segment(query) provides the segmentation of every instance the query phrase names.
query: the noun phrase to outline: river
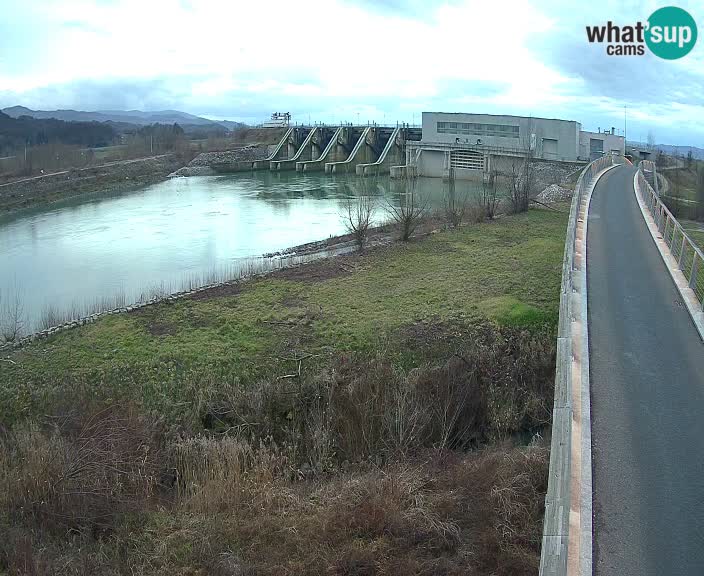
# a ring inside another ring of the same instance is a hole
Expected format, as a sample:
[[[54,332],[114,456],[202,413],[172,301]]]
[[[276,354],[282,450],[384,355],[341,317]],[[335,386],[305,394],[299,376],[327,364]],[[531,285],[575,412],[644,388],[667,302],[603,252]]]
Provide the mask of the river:
[[[391,203],[398,205],[405,192],[405,183],[382,177],[362,181],[353,176],[302,175],[294,172],[271,173],[267,171],[243,175],[175,178],[128,193],[79,197],[0,218],[0,320],[20,306],[24,333],[35,331],[46,324],[114,306],[128,304],[151,295],[177,291],[191,285],[235,274],[239,264],[271,252],[345,233],[345,227],[341,216],[348,198],[360,195],[374,196],[376,222],[389,218],[384,207]],[[416,189],[432,209],[442,208],[446,185],[439,179],[419,179]],[[475,193],[477,184],[457,182],[457,193]]]

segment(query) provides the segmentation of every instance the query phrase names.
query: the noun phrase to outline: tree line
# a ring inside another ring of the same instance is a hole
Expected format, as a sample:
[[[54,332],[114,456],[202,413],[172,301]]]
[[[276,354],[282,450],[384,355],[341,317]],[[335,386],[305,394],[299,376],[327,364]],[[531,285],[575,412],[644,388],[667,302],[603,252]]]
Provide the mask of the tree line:
[[[52,143],[58,143],[89,148],[108,146],[114,143],[118,135],[116,131],[110,124],[95,122],[70,122],[54,119],[38,119],[27,116],[13,118],[6,114],[0,112],[0,155],[11,155],[27,147],[34,147]]]

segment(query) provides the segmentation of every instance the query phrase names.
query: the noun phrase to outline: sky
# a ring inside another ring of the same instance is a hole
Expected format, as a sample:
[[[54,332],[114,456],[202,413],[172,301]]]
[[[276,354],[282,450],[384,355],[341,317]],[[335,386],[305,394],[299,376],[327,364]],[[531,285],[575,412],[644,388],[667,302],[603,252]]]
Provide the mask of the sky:
[[[646,141],[649,131],[656,142],[704,147],[704,37],[686,57],[671,62],[654,56],[607,56],[604,45],[589,45],[584,26],[613,22],[624,26],[646,21],[653,10],[671,4],[645,1],[491,0],[299,0],[53,0],[0,0],[0,107],[22,105],[33,109],[146,110],[174,109],[215,119],[262,122],[274,111],[289,111],[296,122],[420,122],[422,110],[525,115],[578,120],[587,131],[613,127],[623,134],[625,119],[628,139]],[[704,35],[704,3],[695,1],[675,4],[689,11]]]

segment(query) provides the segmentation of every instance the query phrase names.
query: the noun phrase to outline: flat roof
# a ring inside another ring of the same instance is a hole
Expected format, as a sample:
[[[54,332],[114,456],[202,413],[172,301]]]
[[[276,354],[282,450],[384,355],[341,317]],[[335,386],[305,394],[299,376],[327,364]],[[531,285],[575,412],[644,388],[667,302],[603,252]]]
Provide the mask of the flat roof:
[[[521,116],[509,114],[492,114],[488,113],[466,112],[451,112],[431,111],[426,112],[422,112],[422,114],[434,114],[457,115],[471,116],[476,115],[496,117],[502,117],[524,119],[529,119],[553,121],[567,122],[579,124],[581,125],[580,122],[573,120],[569,120],[554,118],[548,118],[532,116]]]

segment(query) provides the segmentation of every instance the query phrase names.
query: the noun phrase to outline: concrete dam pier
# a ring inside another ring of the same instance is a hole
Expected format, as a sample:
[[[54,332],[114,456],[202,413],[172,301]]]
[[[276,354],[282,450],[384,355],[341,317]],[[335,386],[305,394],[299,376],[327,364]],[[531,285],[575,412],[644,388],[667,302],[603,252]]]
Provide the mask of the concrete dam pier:
[[[268,157],[262,160],[254,161],[239,169],[282,171],[287,170],[295,170],[299,172],[324,172],[328,174],[357,174],[363,176],[385,174],[391,172],[391,167],[405,163],[407,142],[417,142],[421,140],[421,129],[403,126],[387,127],[373,125],[365,126],[350,126],[324,126],[302,126],[290,127]]]

